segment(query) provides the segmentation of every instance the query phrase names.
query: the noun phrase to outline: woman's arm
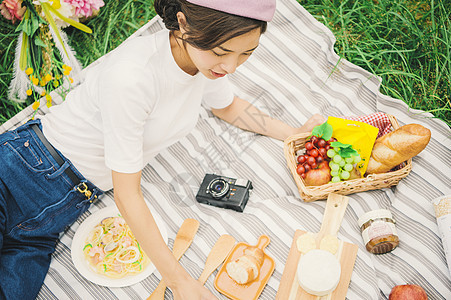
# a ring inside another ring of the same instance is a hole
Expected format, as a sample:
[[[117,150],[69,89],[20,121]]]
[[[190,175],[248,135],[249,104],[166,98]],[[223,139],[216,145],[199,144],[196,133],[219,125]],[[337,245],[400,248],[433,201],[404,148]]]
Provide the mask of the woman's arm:
[[[303,132],[310,132],[314,127],[323,123],[327,120],[324,117],[318,114],[313,115],[304,125],[298,128],[295,128],[279,120],[272,118],[258,109],[250,103],[238,97],[235,97],[233,102],[228,107],[221,109],[211,109],[214,115],[233,125],[242,129],[254,132],[274,138],[279,140],[283,140],[292,135]]]
[[[173,291],[175,299],[207,299],[217,299],[213,295],[196,280],[194,280],[178,262],[173,255],[165,243],[154,219],[144,200],[141,190],[141,172],[129,174],[112,171],[113,184],[114,188],[114,200],[119,210],[146,254],[147,254],[162,276],[167,286]]]

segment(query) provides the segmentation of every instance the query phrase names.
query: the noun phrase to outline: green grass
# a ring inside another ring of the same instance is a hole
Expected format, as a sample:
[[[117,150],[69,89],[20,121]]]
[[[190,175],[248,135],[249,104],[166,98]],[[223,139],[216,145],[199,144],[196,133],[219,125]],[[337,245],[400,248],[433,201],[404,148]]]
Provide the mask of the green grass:
[[[381,90],[384,94],[405,101],[409,107],[433,113],[438,118],[443,119],[450,127],[451,119],[450,87],[451,83],[451,46],[450,1],[445,8],[445,0],[429,1],[395,0],[396,1],[376,0],[298,0],[302,5],[318,20],[332,30],[337,39],[335,50],[340,56],[382,78],[383,82]]]
[[[396,0],[298,0],[316,19],[331,29],[337,39],[335,50],[340,56],[382,78],[383,82],[381,90],[384,94],[405,101],[410,107],[430,112],[451,126],[451,108],[450,97],[451,75],[451,33],[449,0],[428,1]],[[122,41],[154,16],[150,0],[119,0],[106,2],[106,6],[102,8],[99,15],[85,23],[94,30],[92,36],[73,29],[65,29],[70,38],[70,42],[82,64],[87,65],[119,45]],[[0,17],[0,123],[4,122],[30,103],[18,104],[7,100],[7,90],[12,74],[12,68],[17,33],[13,33],[15,27]]]
[[[152,2],[148,0],[118,0],[116,1],[104,1],[107,5],[101,9],[99,15],[91,20],[86,24],[93,30],[93,34],[88,35],[76,29],[71,28],[67,31],[69,35],[70,43],[77,52],[77,57],[84,67],[116,47],[134,32],[155,16],[155,13],[153,9]]]
[[[7,99],[7,90],[12,77],[15,48],[17,36],[17,33],[14,34],[15,26],[5,20],[0,16],[0,124],[4,122],[24,108],[24,104],[20,104],[12,102]]]

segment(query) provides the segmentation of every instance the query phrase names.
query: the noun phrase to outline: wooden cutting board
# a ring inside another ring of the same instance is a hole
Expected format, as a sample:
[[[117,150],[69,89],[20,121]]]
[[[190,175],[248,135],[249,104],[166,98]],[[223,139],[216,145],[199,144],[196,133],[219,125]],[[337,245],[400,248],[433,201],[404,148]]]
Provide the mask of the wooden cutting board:
[[[300,230],[296,230],[280,283],[276,299],[281,300],[320,300],[331,299],[336,300],[345,299],[352,274],[358,249],[357,245],[339,240],[339,245],[338,250],[335,255],[339,261],[341,266],[341,274],[339,283],[335,290],[331,293],[325,296],[320,297],[309,294],[302,289],[298,282],[297,269],[298,263],[302,253],[298,251],[297,244],[297,239],[307,232]],[[349,199],[348,197],[331,193],[327,200],[326,207],[320,231],[316,234],[317,248],[323,236],[330,234],[336,236],[340,227]]]
[[[265,253],[264,248],[270,243],[270,237],[263,235],[259,237],[256,247],[264,251],[264,259],[258,277],[253,281],[244,285],[236,283],[233,279],[229,277],[226,270],[226,266],[229,262],[233,261],[244,254],[245,249],[252,246],[243,242],[237,243],[228,256],[216,276],[214,283],[214,285],[217,290],[231,299],[236,300],[254,300],[258,298],[266,285],[275,268],[275,263],[274,259]]]

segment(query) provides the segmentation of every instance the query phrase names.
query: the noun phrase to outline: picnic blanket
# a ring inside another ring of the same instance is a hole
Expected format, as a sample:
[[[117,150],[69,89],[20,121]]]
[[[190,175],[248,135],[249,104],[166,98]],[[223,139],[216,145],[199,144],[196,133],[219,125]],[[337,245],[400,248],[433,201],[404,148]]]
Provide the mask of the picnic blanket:
[[[394,188],[352,194],[338,235],[340,239],[359,245],[359,249],[347,296],[348,299],[387,299],[392,287],[398,284],[414,283],[423,287],[431,299],[451,299],[451,282],[431,200],[451,193],[450,162],[450,130],[444,122],[433,118],[431,114],[409,108],[403,101],[379,93],[381,79],[339,57],[333,50],[335,39],[332,33],[294,0],[279,0],[275,16],[254,55],[230,77],[237,95],[248,100],[265,112],[294,126],[299,126],[315,113],[327,116],[361,116],[380,111],[396,116],[401,125],[411,123],[422,124],[431,130],[432,138],[425,150],[413,159],[413,171]],[[276,268],[260,298],[270,300],[275,299],[295,230],[319,231],[326,201],[303,202],[286,164],[282,142],[238,129],[213,116],[208,110],[202,110],[197,126],[190,134],[155,157],[143,170],[142,188],[145,199],[166,224],[169,239],[168,244],[171,249],[177,231],[185,218],[193,218],[200,221],[200,227],[191,246],[179,262],[196,278],[200,275],[209,251],[220,235],[228,233],[238,241],[255,244],[262,233],[268,235],[271,241],[265,251],[275,259]],[[140,283],[124,288],[108,288],[91,283],[79,274],[72,263],[70,252],[72,239],[78,227],[88,216],[105,207],[114,205],[113,194],[110,190],[103,199],[95,204],[62,234],[38,299],[144,299],[155,289],[162,277],[157,271]],[[198,204],[194,197],[206,172],[252,180],[254,189],[244,213]],[[364,212],[380,208],[389,209],[393,214],[400,239],[400,246],[388,254],[372,255],[365,248],[357,221]],[[31,116],[32,110],[30,106],[0,127],[0,132],[18,126]],[[130,37],[150,34],[163,28],[161,20],[157,17]],[[206,286],[220,299],[227,299],[215,290],[213,283],[216,272],[206,281]],[[38,113],[43,114],[48,111],[44,103]],[[172,294],[167,290],[166,299],[172,299]]]

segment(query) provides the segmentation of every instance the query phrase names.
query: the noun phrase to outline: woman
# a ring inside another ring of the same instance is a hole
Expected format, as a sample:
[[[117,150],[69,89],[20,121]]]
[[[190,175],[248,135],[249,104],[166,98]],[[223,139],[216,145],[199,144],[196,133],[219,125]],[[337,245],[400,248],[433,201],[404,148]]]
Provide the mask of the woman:
[[[68,94],[64,103],[54,107],[40,120],[31,121],[17,129],[0,135],[0,297],[10,299],[33,299],[39,291],[48,268],[58,235],[65,227],[75,221],[104,190],[114,189],[114,197],[117,206],[144,250],[154,263],[176,299],[214,299],[214,295],[191,277],[175,259],[163,240],[140,190],[141,170],[159,151],[182,138],[195,126],[202,103],[211,109],[216,116],[241,128],[282,140],[292,134],[309,131],[325,119],[316,114],[298,129],[269,117],[244,100],[234,96],[226,75],[234,72],[238,66],[245,62],[258,46],[260,37],[275,12],[275,0],[155,0],[155,9],[162,18],[168,30],[130,40],[114,51],[102,62],[90,69],[83,83]]]

